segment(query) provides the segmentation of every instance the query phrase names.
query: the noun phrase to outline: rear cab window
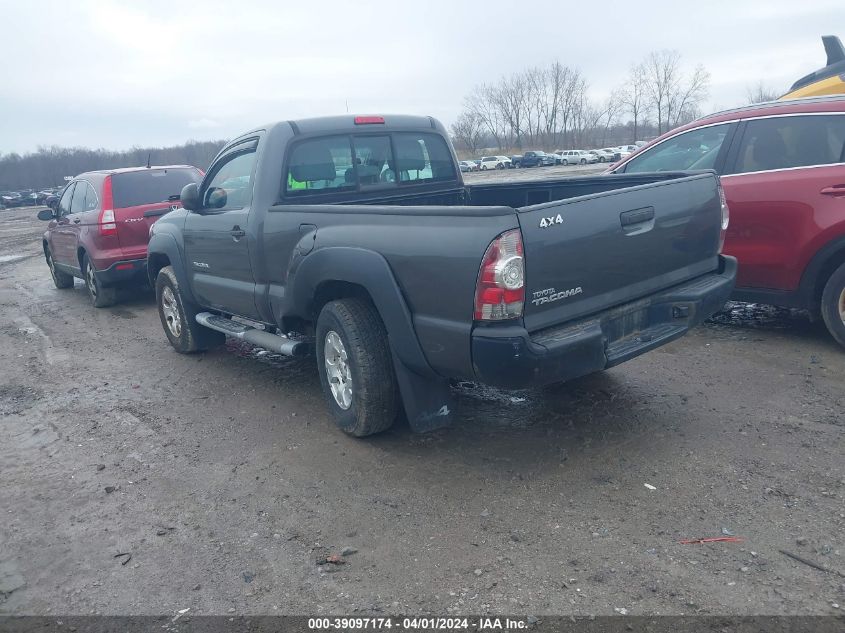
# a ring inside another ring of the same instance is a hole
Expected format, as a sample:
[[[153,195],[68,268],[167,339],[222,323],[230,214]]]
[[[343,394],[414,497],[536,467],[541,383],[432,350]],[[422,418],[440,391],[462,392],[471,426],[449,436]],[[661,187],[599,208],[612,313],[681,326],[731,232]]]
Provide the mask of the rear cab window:
[[[153,168],[139,171],[116,173],[111,176],[113,196],[113,203],[116,208],[127,208],[159,203],[168,201],[172,196],[178,196],[185,185],[199,182],[201,178],[199,171],[192,168],[179,168],[157,169]]]
[[[412,185],[456,180],[455,166],[447,144],[440,135],[424,132],[395,132],[393,133],[337,135],[307,139],[299,142],[290,151],[284,178],[285,195],[290,197],[309,196],[333,193],[397,188]]]

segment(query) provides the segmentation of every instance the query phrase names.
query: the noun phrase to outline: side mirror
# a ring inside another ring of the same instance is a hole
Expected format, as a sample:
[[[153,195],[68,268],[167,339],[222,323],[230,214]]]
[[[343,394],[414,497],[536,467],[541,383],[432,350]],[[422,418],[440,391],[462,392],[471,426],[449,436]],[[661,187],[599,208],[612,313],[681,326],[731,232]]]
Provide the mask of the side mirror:
[[[196,183],[190,183],[183,188],[180,195],[180,199],[182,207],[189,211],[196,211],[201,207],[198,187]]]
[[[56,196],[50,196],[46,199],[45,203],[48,207],[54,211],[58,208],[59,198]]]
[[[49,221],[54,220],[55,216],[54,212],[50,209],[42,209],[37,213],[37,218],[42,221]]]

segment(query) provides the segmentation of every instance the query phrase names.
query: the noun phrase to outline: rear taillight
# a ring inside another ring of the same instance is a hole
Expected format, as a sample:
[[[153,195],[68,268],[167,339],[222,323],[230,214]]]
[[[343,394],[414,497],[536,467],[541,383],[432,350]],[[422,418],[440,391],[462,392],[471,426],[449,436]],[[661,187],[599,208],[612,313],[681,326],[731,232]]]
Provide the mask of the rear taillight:
[[[518,228],[501,234],[488,246],[481,264],[476,287],[474,313],[474,320],[495,321],[522,317],[525,294],[524,287],[524,260],[522,238]]]
[[[103,186],[103,195],[100,214],[98,222],[100,235],[115,235],[117,232],[115,220],[115,215],[113,209],[113,197],[111,176],[106,176]]]
[[[721,227],[720,234],[719,251],[721,252],[724,245],[726,233],[730,222],[730,212],[725,193],[723,188],[720,183],[718,187],[720,200],[721,212]]]

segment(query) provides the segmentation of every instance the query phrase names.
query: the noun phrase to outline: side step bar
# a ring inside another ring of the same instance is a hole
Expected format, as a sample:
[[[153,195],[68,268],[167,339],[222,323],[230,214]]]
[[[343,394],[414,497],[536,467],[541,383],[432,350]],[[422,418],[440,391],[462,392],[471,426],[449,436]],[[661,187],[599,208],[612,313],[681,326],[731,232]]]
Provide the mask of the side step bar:
[[[200,324],[211,329],[221,332],[229,336],[240,339],[267,350],[289,356],[304,356],[310,353],[310,344],[308,340],[294,340],[251,327],[251,326],[234,321],[225,317],[206,312],[196,314],[196,321]]]

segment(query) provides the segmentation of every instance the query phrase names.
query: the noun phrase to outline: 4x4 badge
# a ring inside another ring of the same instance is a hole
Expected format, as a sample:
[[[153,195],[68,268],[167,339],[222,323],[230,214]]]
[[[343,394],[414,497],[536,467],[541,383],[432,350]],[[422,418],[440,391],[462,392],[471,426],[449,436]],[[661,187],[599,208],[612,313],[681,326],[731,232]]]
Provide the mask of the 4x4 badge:
[[[546,228],[551,226],[555,224],[562,224],[563,220],[561,215],[557,213],[557,216],[545,217],[542,218],[539,224],[539,228]]]

